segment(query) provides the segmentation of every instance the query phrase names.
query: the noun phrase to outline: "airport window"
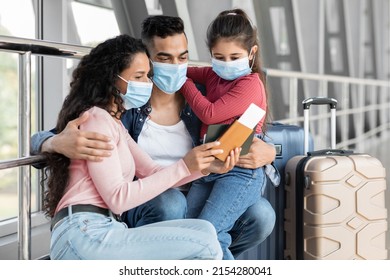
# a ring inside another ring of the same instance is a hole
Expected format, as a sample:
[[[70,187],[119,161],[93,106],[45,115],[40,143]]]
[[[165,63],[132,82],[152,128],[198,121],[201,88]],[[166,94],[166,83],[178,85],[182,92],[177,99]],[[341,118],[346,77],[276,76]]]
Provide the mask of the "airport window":
[[[279,55],[289,55],[290,53],[290,49],[288,36],[288,32],[286,22],[286,16],[285,12],[284,7],[271,7],[270,10],[270,14],[272,27],[272,31],[274,42],[276,53]]]
[[[18,156],[18,130],[18,105],[19,87],[18,64],[18,55],[6,52],[0,52],[0,136],[0,160],[5,160],[16,159]],[[0,35],[5,36],[12,36],[31,39],[35,39],[35,21],[34,12],[31,0],[17,0],[13,1],[0,1]],[[10,169],[0,170],[0,221],[6,220],[17,216],[18,212],[18,197],[17,193],[18,183],[18,168],[12,168]],[[36,58],[32,57],[31,66],[32,74],[31,78],[32,88],[32,130],[36,130],[36,126],[35,109],[36,105],[35,90],[35,72]],[[36,170],[32,170],[32,211],[37,211],[38,207],[37,174]],[[23,18],[23,24],[20,23]]]
[[[339,8],[338,4],[339,4],[337,0],[328,0],[330,1],[325,1],[326,9],[326,22],[329,34],[330,33],[337,33],[340,31],[339,12]]]
[[[34,12],[31,0],[14,0],[12,1],[0,1],[0,35],[11,36],[34,39],[35,37],[35,21]],[[23,19],[23,22],[20,20]]]
[[[342,72],[344,68],[343,65],[343,58],[341,42],[339,38],[331,38],[329,39],[330,59],[332,70],[333,72],[338,73]]]
[[[145,0],[145,2],[148,12],[149,15],[162,15],[163,13],[161,5],[159,0]]]
[[[87,46],[95,46],[99,43],[109,38],[120,34],[119,28],[112,7],[106,3],[111,1],[72,1],[72,9],[78,34],[82,45]]]

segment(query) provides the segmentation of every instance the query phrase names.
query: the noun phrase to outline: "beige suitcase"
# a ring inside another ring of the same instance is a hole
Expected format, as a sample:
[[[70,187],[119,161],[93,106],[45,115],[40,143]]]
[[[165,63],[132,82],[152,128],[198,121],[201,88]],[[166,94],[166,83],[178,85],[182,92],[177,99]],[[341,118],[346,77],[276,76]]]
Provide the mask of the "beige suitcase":
[[[355,154],[351,151],[335,150],[336,100],[327,98],[310,98],[303,101],[305,118],[304,133],[308,136],[309,110],[311,104],[328,104],[331,108],[331,135],[332,149],[307,153],[307,156],[296,156],[289,160],[286,166],[286,185],[285,226],[285,248],[284,255],[285,259],[387,259],[386,239],[387,223],[387,211],[385,205],[385,191],[386,187],[385,170],[380,161],[366,154]],[[307,144],[305,139],[305,152]]]

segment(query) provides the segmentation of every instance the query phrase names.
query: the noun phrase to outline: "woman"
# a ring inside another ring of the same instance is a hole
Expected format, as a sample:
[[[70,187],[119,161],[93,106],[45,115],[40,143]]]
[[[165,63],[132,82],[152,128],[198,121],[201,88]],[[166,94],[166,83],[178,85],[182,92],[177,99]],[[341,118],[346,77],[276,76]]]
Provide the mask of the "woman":
[[[196,147],[175,164],[165,168],[158,166],[136,144],[120,121],[121,115],[125,110],[141,106],[149,99],[152,85],[148,77],[149,67],[149,60],[145,46],[138,40],[125,35],[121,35],[100,44],[81,60],[73,75],[70,93],[65,100],[56,125],[57,132],[61,132],[69,121],[86,112],[90,115],[87,121],[80,126],[80,130],[91,130],[108,135],[112,140],[113,150],[111,156],[100,162],[94,162],[83,160],[71,160],[62,155],[56,154],[50,155],[48,188],[45,200],[45,207],[48,215],[52,217],[51,259],[221,259],[221,250],[213,227],[209,222],[198,220],[177,220],[152,224],[147,226],[129,229],[122,223],[116,221],[115,216],[149,200],[171,187],[178,186],[212,172],[226,172],[232,169],[238,159],[239,151],[235,150],[224,164],[216,161],[213,156],[222,150],[214,152],[211,148],[217,146],[217,142]]]

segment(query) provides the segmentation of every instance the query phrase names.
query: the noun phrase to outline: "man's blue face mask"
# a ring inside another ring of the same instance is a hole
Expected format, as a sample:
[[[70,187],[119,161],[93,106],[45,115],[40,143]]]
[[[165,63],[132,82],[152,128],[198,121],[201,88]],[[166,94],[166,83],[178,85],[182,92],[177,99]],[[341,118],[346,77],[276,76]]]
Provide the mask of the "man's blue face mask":
[[[178,64],[173,64],[156,62],[152,62],[153,66],[153,76],[152,78],[153,82],[159,89],[168,94],[173,94],[181,88],[185,82],[187,78],[186,76],[187,72],[188,63]]]

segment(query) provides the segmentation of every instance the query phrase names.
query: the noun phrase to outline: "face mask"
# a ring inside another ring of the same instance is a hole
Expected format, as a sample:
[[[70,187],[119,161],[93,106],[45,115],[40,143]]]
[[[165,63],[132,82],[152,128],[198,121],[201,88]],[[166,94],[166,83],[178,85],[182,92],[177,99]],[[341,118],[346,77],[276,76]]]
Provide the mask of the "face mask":
[[[212,58],[212,68],[215,73],[220,77],[223,79],[228,80],[234,80],[240,77],[250,74],[252,70],[249,66],[249,60],[248,56],[243,58],[226,62]]]
[[[121,94],[120,95],[122,99],[124,102],[123,104],[126,110],[128,110],[134,108],[138,108],[144,105],[149,99],[151,95],[153,84],[152,82],[144,82],[130,81],[126,81],[125,79],[118,75],[118,77],[127,83],[127,90],[125,95]]]
[[[157,62],[152,62],[153,66],[153,79],[152,77],[153,82],[159,89],[168,94],[172,94],[179,90],[185,82],[187,78],[186,76],[187,72],[188,63],[178,64],[161,63]]]

